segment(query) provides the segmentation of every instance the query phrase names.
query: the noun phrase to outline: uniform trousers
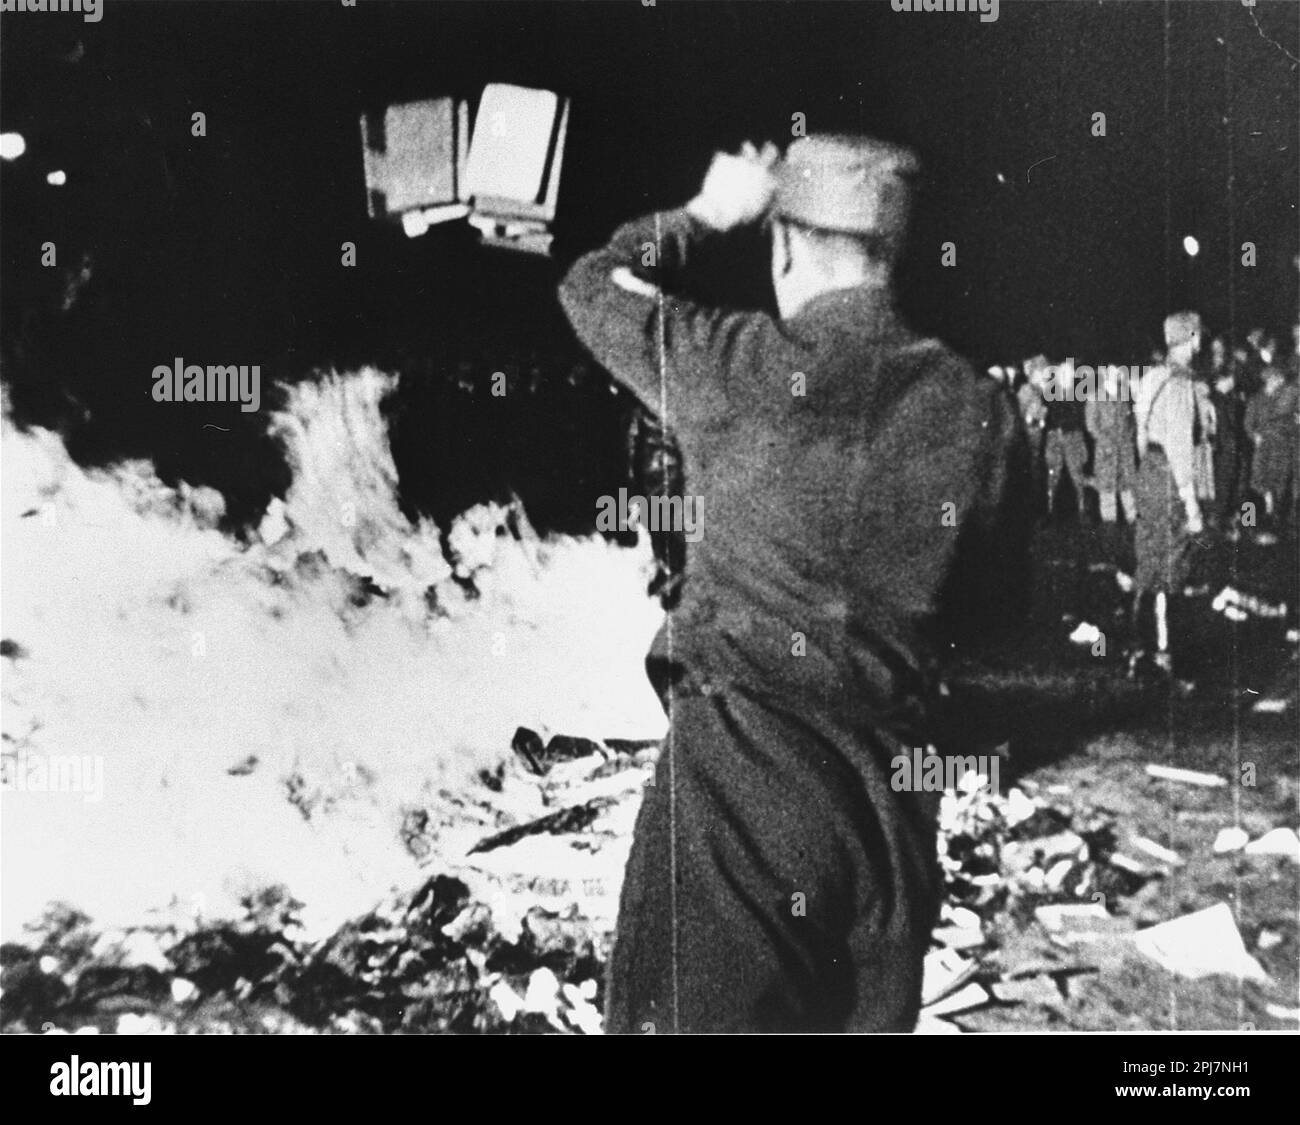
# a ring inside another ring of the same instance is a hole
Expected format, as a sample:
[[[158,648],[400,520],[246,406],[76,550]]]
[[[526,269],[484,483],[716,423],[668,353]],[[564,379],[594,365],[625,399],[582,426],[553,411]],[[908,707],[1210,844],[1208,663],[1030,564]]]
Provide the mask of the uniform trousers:
[[[689,676],[666,696],[672,727],[640,812],[623,889],[616,942],[610,965],[606,1025],[609,1032],[834,1031],[906,1031],[913,1027],[919,1010],[922,962],[938,912],[942,883],[936,856],[937,795],[893,791],[890,762],[912,748],[855,709],[738,686],[710,687]]]

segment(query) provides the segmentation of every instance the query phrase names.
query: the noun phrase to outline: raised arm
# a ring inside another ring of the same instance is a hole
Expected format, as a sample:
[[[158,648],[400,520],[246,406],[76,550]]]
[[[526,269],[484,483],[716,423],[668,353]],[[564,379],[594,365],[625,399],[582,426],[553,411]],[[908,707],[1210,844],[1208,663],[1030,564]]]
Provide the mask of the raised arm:
[[[652,409],[667,418],[684,409],[707,412],[720,409],[744,372],[755,370],[764,345],[779,330],[771,317],[761,313],[707,307],[681,295],[680,285],[693,245],[713,232],[727,230],[762,216],[772,196],[769,169],[776,152],[758,154],[750,145],[742,156],[716,156],[701,193],[684,208],[649,215],[619,227],[606,247],[579,258],[560,285],[559,299],[577,334],[596,359]]]

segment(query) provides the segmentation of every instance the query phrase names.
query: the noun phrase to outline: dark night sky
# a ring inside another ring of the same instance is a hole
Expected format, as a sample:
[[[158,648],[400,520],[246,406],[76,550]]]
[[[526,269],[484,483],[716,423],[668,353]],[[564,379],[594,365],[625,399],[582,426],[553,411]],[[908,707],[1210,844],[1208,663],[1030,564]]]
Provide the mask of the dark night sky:
[[[479,87],[490,79],[550,86],[575,97],[560,208],[560,258],[590,244],[634,211],[681,202],[698,183],[712,150],[747,138],[789,140],[791,113],[805,113],[810,129],[858,129],[907,141],[919,148],[928,174],[904,280],[905,306],[915,321],[981,361],[1037,352],[1137,362],[1170,307],[1196,303],[1218,329],[1243,333],[1257,321],[1284,332],[1297,306],[1300,69],[1300,3],[1260,0],[1254,14],[1233,0],[1005,0],[993,25],[968,14],[894,13],[885,0],[717,3],[623,0],[563,4],[362,0],[352,9],[330,0],[108,0],[101,23],[30,13],[6,15],[0,118],[29,137],[29,155],[4,169],[5,280],[19,282],[47,236],[98,247],[105,274],[116,279],[122,335],[197,349],[195,334],[224,354],[252,347],[302,360],[337,357],[376,324],[457,319],[466,302],[534,307],[553,279],[545,268],[498,263],[439,236],[413,241],[365,219],[357,112],[395,100]],[[359,243],[361,268],[341,270],[337,246],[347,238]],[[1184,233],[1199,237],[1203,253],[1193,266],[1180,251]],[[958,269],[940,269],[938,245],[957,243]],[[1258,243],[1258,268],[1237,265],[1243,240]],[[189,113],[208,113],[208,138],[190,137]],[[45,169],[67,168],[67,189],[45,189]],[[1090,137],[1092,112],[1106,112],[1108,136]],[[57,61],[82,38],[81,62]]]

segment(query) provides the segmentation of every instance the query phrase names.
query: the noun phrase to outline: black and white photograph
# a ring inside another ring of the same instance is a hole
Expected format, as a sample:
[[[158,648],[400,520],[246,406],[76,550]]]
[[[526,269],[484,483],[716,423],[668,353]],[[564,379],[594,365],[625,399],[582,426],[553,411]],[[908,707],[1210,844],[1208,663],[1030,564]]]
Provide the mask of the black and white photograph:
[[[2,383],[0,1029],[48,1048],[35,1093],[160,1105],[166,1063],[139,1045],[211,1037],[767,1034],[1087,1037],[1114,1048],[1085,1072],[1085,1101],[1250,1098],[1247,1045],[1300,1029],[1300,3],[1261,0],[0,0],[0,379]],[[1230,1033],[1199,1052],[1185,1033]]]

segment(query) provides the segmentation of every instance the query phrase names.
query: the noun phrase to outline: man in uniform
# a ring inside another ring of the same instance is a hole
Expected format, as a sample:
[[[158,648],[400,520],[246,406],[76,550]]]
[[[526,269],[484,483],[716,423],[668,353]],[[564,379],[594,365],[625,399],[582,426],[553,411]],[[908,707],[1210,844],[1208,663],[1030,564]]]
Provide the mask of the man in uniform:
[[[1044,391],[1049,360],[1042,354],[1025,359],[1023,366],[1024,378],[1016,392],[1017,409],[1027,434],[1029,465],[1027,486],[1031,489],[1029,509],[1036,513],[1041,510],[1041,499],[1044,492],[1043,435],[1047,409]]]
[[[1163,323],[1168,360],[1143,374],[1135,406],[1139,468],[1137,486],[1135,620],[1141,631],[1148,600],[1153,614],[1155,667],[1166,674],[1172,670],[1168,624],[1169,595],[1180,595],[1188,578],[1190,538],[1204,530],[1195,485],[1193,445],[1199,402],[1191,364],[1201,345],[1201,319],[1195,311],[1170,314]]]
[[[1264,364],[1261,389],[1252,399],[1246,411],[1245,426],[1254,448],[1252,486],[1262,497],[1269,522],[1284,525],[1286,520],[1280,519],[1278,509],[1293,489],[1296,458],[1300,443],[1300,390],[1284,369],[1274,363],[1275,355],[1272,341],[1267,341],[1259,351]],[[1260,540],[1266,542],[1274,538],[1271,530],[1260,535]]]
[[[1048,368],[1046,377],[1053,386],[1046,405],[1044,455],[1047,478],[1047,511],[1050,519],[1055,507],[1063,470],[1068,473],[1073,490],[1076,516],[1082,515],[1084,498],[1083,490],[1088,452],[1086,437],[1085,406],[1077,394],[1077,377],[1071,364],[1067,363],[1055,368]]]
[[[1129,384],[1118,368],[1110,364],[1104,369],[1098,394],[1089,397],[1085,405],[1085,425],[1093,440],[1093,482],[1098,495],[1100,518],[1104,524],[1113,525],[1117,522],[1119,509],[1117,500],[1122,501],[1125,518],[1132,523],[1135,515],[1134,485],[1137,469],[1132,405],[1128,394]]]
[[[794,141],[782,162],[774,149],[716,156],[699,195],[685,207],[623,225],[607,247],[579,259],[560,287],[560,299],[580,339],[676,432],[683,452],[687,492],[707,500],[708,521],[689,552],[681,605],[661,631],[654,650],[676,673],[664,696],[671,725],[653,785],[647,788],[627,869],[606,1005],[607,1029],[616,1032],[756,1030],[908,1030],[918,1014],[922,963],[941,897],[934,795],[894,790],[891,760],[928,746],[927,704],[934,688],[925,636],[962,527],[993,506],[1017,422],[1003,394],[942,344],[911,334],[894,310],[890,275],[904,232],[914,158],[904,149],[863,138],[822,136]],[[684,295],[693,248],[713,235],[758,222],[770,218],[772,277],[779,314],[705,307]]]
[[[1211,400],[1215,414],[1214,435],[1214,464],[1216,515],[1219,528],[1234,540],[1238,535],[1239,501],[1245,470],[1246,458],[1243,448],[1245,406],[1237,385],[1235,367],[1226,363],[1216,373]]]

